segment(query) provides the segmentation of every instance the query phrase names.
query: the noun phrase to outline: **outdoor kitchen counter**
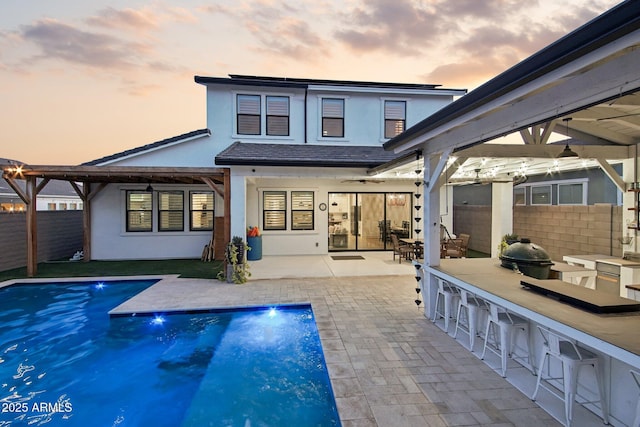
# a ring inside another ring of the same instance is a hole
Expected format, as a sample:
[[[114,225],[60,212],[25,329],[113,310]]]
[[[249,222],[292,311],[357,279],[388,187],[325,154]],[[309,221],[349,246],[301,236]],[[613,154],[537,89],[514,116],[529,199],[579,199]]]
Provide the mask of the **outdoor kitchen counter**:
[[[522,287],[520,281],[529,278],[500,266],[500,260],[488,258],[468,258],[466,259],[440,259],[440,266],[426,267],[428,271],[476,294],[527,318],[538,324],[556,330],[605,354],[640,369],[640,312],[616,314],[597,314],[586,311],[533,292]]]

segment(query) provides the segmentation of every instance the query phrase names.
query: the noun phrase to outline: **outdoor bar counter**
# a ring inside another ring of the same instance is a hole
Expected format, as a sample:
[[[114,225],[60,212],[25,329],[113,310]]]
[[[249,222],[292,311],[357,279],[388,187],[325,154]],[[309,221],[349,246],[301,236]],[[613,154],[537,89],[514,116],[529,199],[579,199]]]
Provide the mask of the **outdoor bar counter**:
[[[540,281],[518,273],[500,266],[500,260],[493,258],[468,258],[466,259],[441,259],[438,266],[427,266],[425,272],[442,278],[460,288],[465,289],[488,301],[492,302],[530,320],[532,333],[536,333],[535,358],[539,358],[541,341],[536,324],[559,332],[592,349],[601,356],[604,368],[605,386],[608,399],[610,416],[614,417],[613,424],[628,425],[633,421],[638,395],[638,389],[630,374],[629,369],[640,370],[640,310],[622,313],[598,314],[568,304],[525,288],[521,285],[521,281],[546,282],[559,285],[576,286],[570,283],[553,280]],[[425,302],[428,307],[429,317],[432,313],[437,287],[434,280],[424,280],[430,285],[425,291]],[[485,325],[480,325],[478,329],[483,329]]]

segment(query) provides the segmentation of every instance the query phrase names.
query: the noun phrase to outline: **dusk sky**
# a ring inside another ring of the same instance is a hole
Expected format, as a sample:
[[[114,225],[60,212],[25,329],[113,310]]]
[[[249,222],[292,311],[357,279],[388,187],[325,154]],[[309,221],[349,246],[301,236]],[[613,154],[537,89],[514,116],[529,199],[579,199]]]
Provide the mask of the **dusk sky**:
[[[400,0],[272,0],[184,0],[179,2],[130,0],[0,0],[0,156],[30,164],[77,164],[107,155],[206,127],[205,87],[194,83],[194,75],[221,77],[237,74],[308,78],[439,84],[444,87],[472,89],[619,3],[618,0]]]

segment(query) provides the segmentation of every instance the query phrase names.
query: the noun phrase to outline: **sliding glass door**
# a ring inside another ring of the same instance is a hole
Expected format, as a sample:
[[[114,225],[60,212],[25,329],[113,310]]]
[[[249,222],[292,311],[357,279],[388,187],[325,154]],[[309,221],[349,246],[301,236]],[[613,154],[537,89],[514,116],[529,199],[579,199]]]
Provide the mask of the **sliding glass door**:
[[[380,250],[391,249],[391,233],[396,234],[399,238],[410,237],[411,211],[411,193],[389,193],[385,192],[371,193],[329,193],[328,226],[329,251]]]

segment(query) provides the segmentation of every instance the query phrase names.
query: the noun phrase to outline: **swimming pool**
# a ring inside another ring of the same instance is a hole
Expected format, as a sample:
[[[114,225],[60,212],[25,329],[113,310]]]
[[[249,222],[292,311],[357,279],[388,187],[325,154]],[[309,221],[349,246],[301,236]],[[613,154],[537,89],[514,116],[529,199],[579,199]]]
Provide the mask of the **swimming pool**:
[[[81,282],[39,285],[21,284],[0,289],[0,427],[33,425],[62,426],[253,426],[295,425],[300,426],[340,426],[339,419],[312,310],[309,305],[251,308],[205,312],[186,312],[158,315],[133,315],[109,318],[107,312],[155,282],[151,281],[119,281],[100,284]]]

